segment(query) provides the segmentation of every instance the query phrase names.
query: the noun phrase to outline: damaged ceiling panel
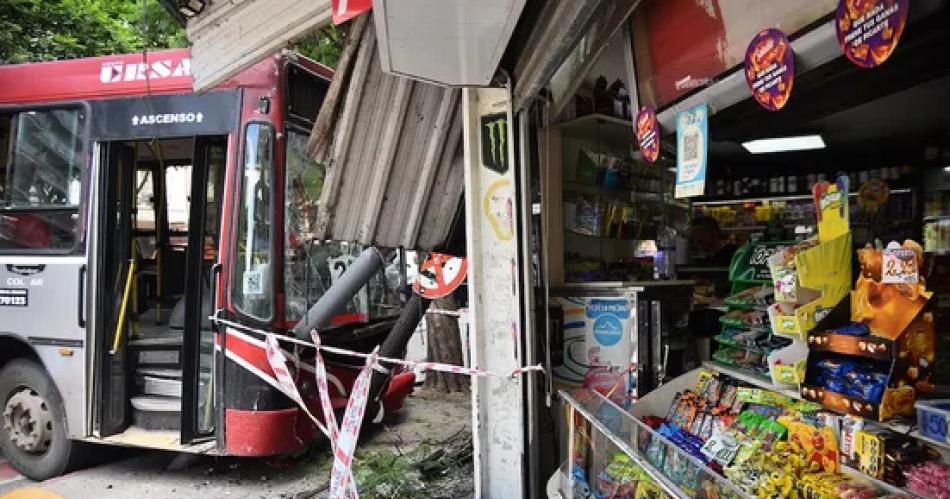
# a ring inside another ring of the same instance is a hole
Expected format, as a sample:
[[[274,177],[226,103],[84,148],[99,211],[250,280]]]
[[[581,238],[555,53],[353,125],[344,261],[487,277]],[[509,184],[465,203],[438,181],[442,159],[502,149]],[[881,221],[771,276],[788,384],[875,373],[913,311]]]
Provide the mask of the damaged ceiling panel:
[[[352,241],[384,247],[402,247],[427,250],[444,244],[459,207],[463,189],[463,159],[460,91],[385,74],[381,69],[374,27],[364,16],[350,25],[350,34],[336,74],[311,135],[310,148],[312,155],[327,167],[317,220],[317,238]]]
[[[330,23],[332,8],[330,0],[229,0],[225,1],[202,2],[205,6],[201,14],[187,21],[186,31],[191,47],[191,68],[196,93],[206,91],[256,63],[286,47],[292,42]],[[177,11],[177,3],[172,10]]]

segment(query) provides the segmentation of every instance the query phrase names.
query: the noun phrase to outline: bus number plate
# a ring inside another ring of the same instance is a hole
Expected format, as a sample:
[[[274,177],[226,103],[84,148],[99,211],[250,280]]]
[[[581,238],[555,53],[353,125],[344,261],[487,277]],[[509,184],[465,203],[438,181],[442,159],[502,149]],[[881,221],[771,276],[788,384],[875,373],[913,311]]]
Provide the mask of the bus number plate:
[[[28,289],[10,288],[0,288],[0,306],[13,307],[24,307],[28,306]]]

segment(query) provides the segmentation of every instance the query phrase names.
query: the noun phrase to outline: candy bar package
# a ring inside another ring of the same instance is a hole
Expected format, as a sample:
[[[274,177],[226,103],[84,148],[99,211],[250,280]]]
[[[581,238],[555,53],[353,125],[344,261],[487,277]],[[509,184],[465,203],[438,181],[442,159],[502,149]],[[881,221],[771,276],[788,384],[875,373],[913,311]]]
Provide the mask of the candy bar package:
[[[667,446],[666,442],[661,438],[657,436],[653,436],[649,444],[645,453],[648,461],[655,467],[659,469],[663,468],[665,455]]]
[[[725,385],[724,389],[719,405],[728,408],[732,408],[736,401],[737,388],[735,384],[731,383]]]
[[[859,360],[843,357],[829,357],[816,362],[816,374],[814,378],[815,384],[837,393],[860,398],[875,403],[880,403],[888,382],[887,368],[878,365],[871,361]]]
[[[704,419],[702,426],[700,428],[699,433],[695,434],[701,439],[704,440],[708,440],[711,436],[715,428],[717,427],[716,422],[718,419],[722,419],[722,416],[710,414]]]
[[[856,463],[855,440],[856,434],[864,428],[864,421],[862,418],[846,415],[841,417],[839,422],[840,434],[839,438],[842,461],[852,466]]]
[[[718,377],[712,377],[699,389],[700,396],[712,406],[715,406],[719,404],[721,396],[722,383]]]
[[[704,410],[700,410],[695,416],[690,427],[686,430],[691,434],[699,436],[702,432],[702,428],[706,420],[714,417]]]

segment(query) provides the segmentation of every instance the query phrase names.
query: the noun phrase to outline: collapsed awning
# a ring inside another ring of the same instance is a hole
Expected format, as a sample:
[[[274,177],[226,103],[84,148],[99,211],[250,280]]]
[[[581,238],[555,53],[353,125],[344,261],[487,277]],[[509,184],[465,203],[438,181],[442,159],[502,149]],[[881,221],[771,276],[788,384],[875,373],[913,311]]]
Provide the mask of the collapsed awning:
[[[196,93],[208,90],[255,63],[287,46],[292,42],[331,22],[331,0],[231,0],[209,2],[198,16],[187,21],[186,35],[191,43],[191,68]]]
[[[367,13],[353,21],[335,76],[311,134],[310,151],[314,158],[326,165],[327,171],[318,211],[316,237],[323,239],[350,241],[384,247],[401,247],[428,250],[444,243],[459,209],[463,188],[463,159],[460,91],[386,74],[381,69],[376,31]]]
[[[456,86],[487,86],[493,77],[523,8],[526,0],[374,0],[373,6],[381,56],[378,62],[387,73]],[[198,92],[207,90],[269,55],[329,23],[333,12],[332,0],[245,0],[213,1],[199,0],[202,7],[199,14],[186,20],[187,37],[191,43],[194,89]],[[184,17],[166,0],[168,10],[180,19]],[[341,1],[337,7],[346,9],[346,3]]]

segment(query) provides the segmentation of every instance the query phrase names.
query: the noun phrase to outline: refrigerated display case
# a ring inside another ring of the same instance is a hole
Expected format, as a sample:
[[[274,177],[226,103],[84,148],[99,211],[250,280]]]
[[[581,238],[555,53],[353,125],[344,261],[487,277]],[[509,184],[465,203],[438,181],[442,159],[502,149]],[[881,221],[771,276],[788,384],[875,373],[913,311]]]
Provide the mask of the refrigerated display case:
[[[690,302],[681,298],[691,294],[692,281],[646,281],[642,282],[590,283],[567,285],[552,289],[551,303],[556,315],[562,318],[554,341],[563,346],[563,353],[556,357],[552,370],[558,387],[587,387],[603,393],[619,404],[626,406],[664,381],[681,373],[695,361],[685,339],[685,320],[690,308]]]

